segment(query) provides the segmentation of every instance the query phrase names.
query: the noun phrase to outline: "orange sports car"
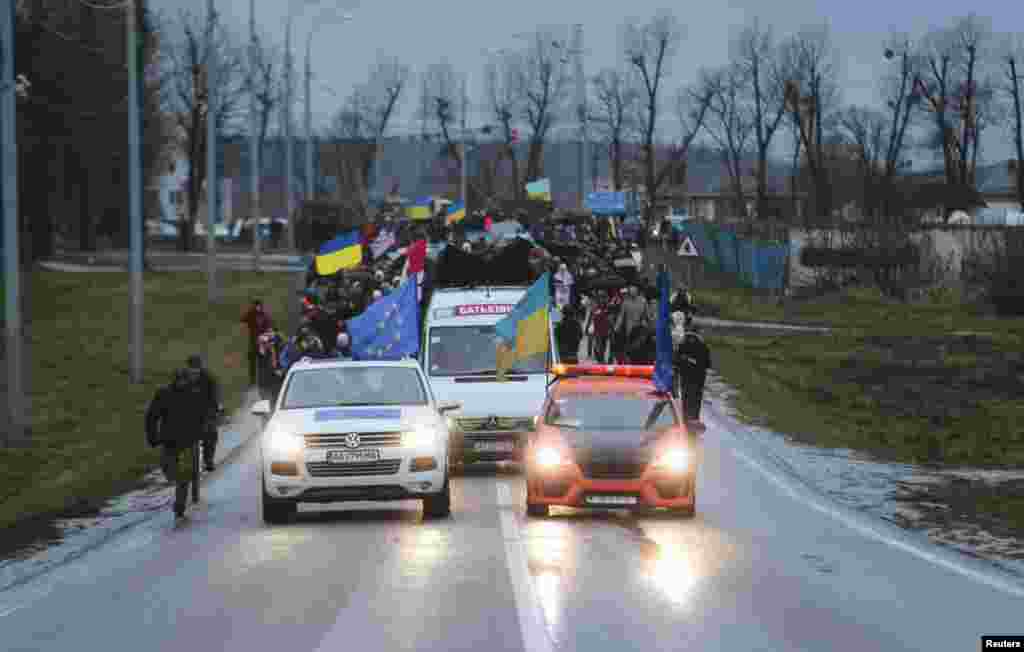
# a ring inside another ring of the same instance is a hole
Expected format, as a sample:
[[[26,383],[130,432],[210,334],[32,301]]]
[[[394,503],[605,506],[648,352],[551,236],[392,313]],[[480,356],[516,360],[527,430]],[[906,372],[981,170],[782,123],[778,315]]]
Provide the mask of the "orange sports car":
[[[551,505],[611,509],[668,508],[686,518],[695,514],[696,477],[699,458],[696,433],[702,427],[697,424],[687,427],[679,402],[670,395],[656,392],[653,381],[654,366],[606,365],[554,365],[555,377],[526,451],[527,511],[529,516],[547,517]]]

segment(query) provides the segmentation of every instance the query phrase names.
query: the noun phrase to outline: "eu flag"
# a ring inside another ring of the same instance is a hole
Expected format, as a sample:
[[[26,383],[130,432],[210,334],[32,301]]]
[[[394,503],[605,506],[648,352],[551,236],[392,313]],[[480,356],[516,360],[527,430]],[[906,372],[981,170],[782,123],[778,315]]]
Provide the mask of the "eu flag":
[[[351,344],[352,356],[354,360],[397,360],[419,353],[419,317],[416,278],[412,277],[404,282],[397,291],[374,302],[360,315],[347,321]]]
[[[658,310],[656,322],[656,352],[654,376],[653,380],[657,391],[668,393],[672,392],[673,380],[673,358],[669,301],[669,280],[667,271],[663,270],[658,273],[657,280],[657,286],[659,297]]]

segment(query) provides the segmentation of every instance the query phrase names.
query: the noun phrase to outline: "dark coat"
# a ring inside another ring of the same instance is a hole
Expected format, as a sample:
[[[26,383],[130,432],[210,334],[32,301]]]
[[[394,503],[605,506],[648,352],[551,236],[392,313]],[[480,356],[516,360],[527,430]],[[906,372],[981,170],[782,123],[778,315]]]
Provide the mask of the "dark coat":
[[[555,336],[559,351],[560,357],[570,356],[574,357],[578,355],[579,346],[583,336],[583,330],[578,320],[573,316],[564,316],[562,320],[556,325],[555,332]]]
[[[644,325],[638,325],[631,331],[628,347],[627,354],[632,364],[654,364],[656,356],[656,339],[654,329],[648,327]]]
[[[709,348],[700,336],[692,332],[687,334],[676,350],[675,363],[689,378],[703,378],[712,364]]]
[[[145,419],[147,441],[153,446],[162,445],[171,448],[185,448],[193,445],[203,436],[204,428],[208,415],[208,404],[201,384],[197,382],[184,387],[170,386],[159,389],[147,410]]]

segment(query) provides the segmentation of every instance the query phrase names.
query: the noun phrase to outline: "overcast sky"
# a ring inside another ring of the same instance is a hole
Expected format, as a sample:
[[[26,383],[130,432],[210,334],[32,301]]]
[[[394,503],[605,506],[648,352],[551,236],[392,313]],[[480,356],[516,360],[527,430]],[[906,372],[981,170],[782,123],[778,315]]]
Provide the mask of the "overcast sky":
[[[255,0],[257,28],[283,45],[286,18],[291,8],[297,9],[293,37],[296,71],[301,73],[306,39],[312,25],[317,25],[312,47],[314,125],[324,125],[354,85],[364,80],[379,50],[395,56],[420,71],[427,65],[446,58],[468,77],[470,96],[480,104],[483,82],[484,50],[526,45],[513,34],[533,31],[540,25],[584,24],[585,71],[588,76],[621,60],[618,30],[630,18],[646,20],[660,8],[670,6],[687,31],[672,67],[672,88],[695,80],[700,67],[719,65],[727,60],[730,37],[748,21],[757,16],[781,37],[805,25],[829,22],[840,57],[845,103],[878,105],[877,81],[887,63],[882,56],[883,43],[893,31],[906,31],[915,37],[932,28],[949,26],[953,19],[969,11],[991,17],[996,28],[1024,32],[1024,2],[986,0],[970,3],[941,0],[895,2],[891,0],[786,0],[780,1],[730,0],[668,3],[664,0],[631,0],[622,4],[592,0],[374,0],[360,3],[354,0]],[[215,0],[218,10],[243,38],[248,34],[249,0]],[[1010,154],[1009,137],[992,132],[983,144],[982,157],[990,161],[1006,159]],[[176,13],[182,6],[203,12],[207,0],[151,0],[153,8]],[[410,131],[419,87],[413,86],[403,103],[398,132]],[[332,22],[331,15],[353,13],[354,21],[343,24]],[[472,120],[478,127],[484,118],[480,108]]]

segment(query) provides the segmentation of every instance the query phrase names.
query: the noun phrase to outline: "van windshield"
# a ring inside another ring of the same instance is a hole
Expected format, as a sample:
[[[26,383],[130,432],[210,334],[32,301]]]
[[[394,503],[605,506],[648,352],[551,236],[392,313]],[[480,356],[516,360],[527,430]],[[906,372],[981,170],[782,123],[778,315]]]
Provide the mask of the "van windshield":
[[[450,376],[495,374],[496,368],[496,346],[494,325],[478,325],[476,326],[454,326],[434,327],[430,329],[428,372],[432,376]],[[525,374],[537,374],[546,372],[547,354],[540,354],[517,362],[510,370],[510,373]]]

